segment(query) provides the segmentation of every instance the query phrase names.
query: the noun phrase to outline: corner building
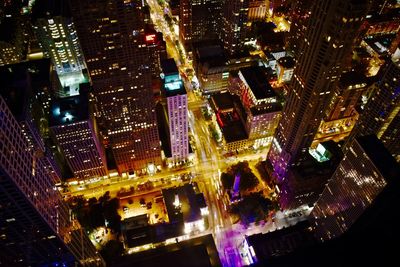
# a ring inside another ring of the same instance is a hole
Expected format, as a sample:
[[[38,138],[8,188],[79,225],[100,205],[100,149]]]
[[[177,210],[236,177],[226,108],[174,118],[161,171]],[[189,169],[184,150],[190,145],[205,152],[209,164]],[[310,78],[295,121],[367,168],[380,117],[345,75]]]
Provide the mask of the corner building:
[[[146,45],[144,30],[144,17],[142,1],[124,0],[106,1],[72,0],[72,12],[78,34],[91,78],[101,118],[103,134],[113,152],[119,173],[139,171],[145,171],[149,164],[160,165],[161,161],[160,143],[157,128],[155,109],[155,103],[153,98],[149,49]]]

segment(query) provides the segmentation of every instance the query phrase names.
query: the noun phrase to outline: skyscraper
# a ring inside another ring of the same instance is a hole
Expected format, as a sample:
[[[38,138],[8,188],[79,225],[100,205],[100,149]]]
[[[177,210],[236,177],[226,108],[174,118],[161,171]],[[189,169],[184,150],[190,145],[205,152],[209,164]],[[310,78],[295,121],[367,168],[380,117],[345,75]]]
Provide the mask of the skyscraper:
[[[266,18],[269,7],[269,2],[265,0],[250,0],[249,4],[248,17],[248,21],[256,21],[263,20]]]
[[[51,58],[58,74],[68,73],[69,72],[80,71],[85,68],[84,60],[75,28],[71,16],[71,12],[67,0],[57,1],[40,0],[35,2],[32,16],[34,19],[34,29],[45,55]]]
[[[246,35],[248,31],[248,25],[247,27],[249,4],[250,0],[235,0],[231,1],[225,1],[222,9],[223,13],[222,14],[223,20],[222,24],[224,29],[221,33],[221,38],[224,44],[224,49],[231,55],[241,50],[243,47],[247,37]]]
[[[55,140],[58,144],[63,153],[66,158],[68,164],[73,172],[75,177],[79,179],[88,179],[94,177],[99,178],[107,175],[106,161],[103,149],[98,138],[98,134],[96,122],[93,113],[93,104],[89,101],[88,92],[90,84],[81,84],[80,95],[59,99],[53,101],[50,114],[50,128]]]
[[[314,142],[317,143],[330,140],[340,141],[349,135],[359,117],[357,109],[362,102],[362,97],[369,88],[369,83],[364,74],[353,71],[349,71],[342,75],[338,84],[336,92],[333,98],[333,103],[327,116],[322,121],[318,132],[315,137]]]
[[[345,68],[344,61],[350,54],[354,39],[357,35],[361,23],[368,10],[369,1],[339,1],[327,0],[325,1],[316,1],[312,8],[304,40],[301,45],[300,53],[295,68],[292,82],[289,87],[289,94],[283,112],[282,118],[275,135],[270,153],[268,157],[272,164],[276,178],[279,183],[284,183],[286,173],[289,166],[298,162],[302,154],[307,152],[322,120],[330,106],[337,82]]]
[[[85,266],[104,266],[104,262],[98,254],[88,238],[81,228],[78,222],[71,217],[70,212],[61,195],[55,188],[55,184],[61,180],[48,155],[36,141],[32,143],[28,140],[37,140],[31,136],[33,132],[29,129],[22,130],[29,117],[21,117],[26,111],[23,105],[11,112],[7,103],[12,104],[21,100],[17,94],[8,94],[5,99],[0,95],[0,223],[1,227],[0,232],[0,263],[9,266],[43,266],[57,264],[71,266],[78,264]],[[19,117],[21,124],[14,117]]]
[[[164,78],[163,93],[166,99],[170,140],[171,153],[174,162],[180,162],[186,160],[189,154],[188,131],[188,113],[187,94],[183,82],[180,77],[178,69],[174,60],[172,59],[162,61],[162,71]]]
[[[295,56],[299,56],[301,42],[304,40],[304,35],[306,31],[307,21],[310,16],[310,8],[311,10],[313,0],[305,0],[301,1],[292,1],[290,9],[290,15],[289,17],[291,21],[290,27],[290,31],[287,35],[286,40],[286,46],[287,50],[291,52]]]
[[[146,171],[147,166],[161,164],[160,143],[157,129],[155,109],[155,104],[152,93],[152,84],[149,51],[146,41],[142,2],[130,0],[105,1],[73,0],[72,5],[73,16],[92,82],[102,122],[102,131],[112,150],[119,172]]]
[[[188,51],[192,49],[191,45],[196,42],[213,39],[217,39],[220,26],[219,22],[220,18],[221,6],[222,0],[180,0],[179,27],[180,39]]]
[[[352,141],[350,148],[336,170],[319,199],[316,203],[310,215],[313,221],[316,237],[322,241],[338,237],[347,231],[356,221],[373,203],[387,186],[395,186],[391,183],[397,183],[400,173],[400,167],[376,136],[366,136],[360,137]]]
[[[396,159],[400,160],[400,106],[400,59],[396,56],[386,59],[386,65],[381,70],[379,81],[373,85],[373,93],[365,107],[351,135],[351,139],[355,136],[374,134],[382,141],[385,146]]]

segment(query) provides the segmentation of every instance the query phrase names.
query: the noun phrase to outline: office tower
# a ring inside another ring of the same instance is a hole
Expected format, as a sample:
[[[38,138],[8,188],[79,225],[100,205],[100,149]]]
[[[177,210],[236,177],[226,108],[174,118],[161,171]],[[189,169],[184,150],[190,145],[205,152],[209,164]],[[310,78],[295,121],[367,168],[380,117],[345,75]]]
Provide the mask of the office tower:
[[[290,31],[286,36],[286,48],[290,53],[296,57],[300,55],[300,46],[307,28],[307,22],[310,16],[310,11],[312,6],[313,0],[303,0],[301,1],[293,1],[291,4],[289,16],[290,20],[291,20]]]
[[[350,229],[360,216],[371,206],[373,206],[377,198],[381,197],[388,188],[394,186],[400,176],[400,167],[376,136],[372,135],[357,138],[353,140],[348,151],[336,170],[319,199],[316,203],[310,215],[313,221],[315,230],[315,234],[319,240],[323,241],[338,237]]]
[[[93,115],[93,106],[89,99],[88,94],[89,84],[81,84],[80,95],[54,100],[51,106],[50,119],[49,127],[55,139],[66,158],[68,164],[73,172],[75,177],[82,180],[94,177],[102,177],[107,175],[106,161],[103,149],[98,138],[97,128],[95,119]]]
[[[77,221],[71,218],[70,211],[59,193],[55,188],[55,184],[61,181],[51,159],[38,143],[30,143],[30,140],[34,140],[31,129],[25,128],[30,118],[24,109],[28,107],[21,104],[20,91],[0,97],[0,228],[0,263],[9,266],[46,266],[58,264],[68,266],[73,266],[78,264],[82,266],[104,266],[104,263]],[[21,123],[16,120],[14,116],[18,117]],[[19,102],[19,107],[14,105]],[[13,107],[13,113],[9,108]],[[9,92],[9,88],[4,88]]]
[[[329,0],[315,2],[311,12],[304,40],[301,46],[301,52],[296,63],[293,79],[288,89],[289,94],[283,111],[283,115],[276,132],[268,158],[272,163],[275,177],[279,183],[285,183],[285,175],[289,166],[297,163],[308,150],[314,138],[322,119],[331,103],[337,82],[345,68],[344,63],[351,51],[354,39],[357,35],[360,26],[368,9],[369,1],[336,1]]]
[[[180,162],[186,160],[189,154],[188,131],[188,108],[186,91],[183,83],[180,77],[178,69],[174,60],[172,58],[161,62],[164,85],[163,83],[163,93],[166,99],[170,140],[171,153],[174,162]]]
[[[179,27],[180,40],[188,51],[192,51],[192,44],[202,41],[216,39],[220,30],[220,19],[221,5],[222,1],[218,0],[180,0]]]
[[[328,115],[323,119],[313,142],[317,143],[329,140],[333,140],[338,141],[342,140],[349,135],[359,117],[359,114],[357,110],[362,103],[362,99],[369,87],[368,81],[364,74],[354,71],[350,71],[345,73],[341,76],[332,100],[332,105],[329,109]]]
[[[268,1],[264,0],[250,0],[249,2],[248,17],[248,21],[261,21],[265,19],[269,8],[268,3],[269,5]]]
[[[349,139],[351,139],[355,136],[374,134],[379,138],[394,157],[398,160],[400,159],[400,130],[400,78],[400,57],[394,56],[387,59],[386,64],[381,70],[379,81],[373,85],[373,92],[364,109]]]
[[[146,47],[147,47],[149,55],[149,59],[150,67],[153,79],[159,79],[160,75],[161,65],[161,61],[167,59],[166,43],[163,39],[162,33],[155,31],[151,25],[146,25],[145,34]]]
[[[152,85],[149,50],[146,43],[145,29],[141,2],[128,0],[106,1],[73,0],[71,6],[75,24],[92,82],[99,112],[101,116],[101,122],[105,140],[112,149],[119,173],[136,171],[145,172],[148,167],[161,164],[160,143],[157,128],[154,99],[152,93]]]
[[[221,39],[224,44],[224,48],[231,56],[237,52],[241,51],[247,38],[248,26],[247,27],[249,4],[249,0],[234,0],[232,1],[225,1],[223,7],[223,15],[222,13],[223,20],[222,24],[223,30],[221,33]]]
[[[57,1],[40,0],[35,2],[32,12],[32,16],[34,21],[34,30],[46,57],[50,57],[59,75],[66,73],[78,71],[79,72],[86,67],[75,28],[71,16],[71,12],[67,0]]]

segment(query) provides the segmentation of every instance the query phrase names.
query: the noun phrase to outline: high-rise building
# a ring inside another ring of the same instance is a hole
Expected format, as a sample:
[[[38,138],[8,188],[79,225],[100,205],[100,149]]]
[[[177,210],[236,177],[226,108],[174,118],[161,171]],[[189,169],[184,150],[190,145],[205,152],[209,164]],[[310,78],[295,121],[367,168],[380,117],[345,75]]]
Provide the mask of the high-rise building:
[[[249,2],[248,17],[248,21],[261,21],[265,19],[266,18],[269,7],[268,2],[270,1],[262,0],[250,0]]]
[[[144,16],[142,2],[127,0],[105,1],[73,0],[71,5],[74,21],[91,78],[101,118],[102,133],[112,150],[119,172],[147,171],[148,166],[161,165],[160,143],[157,128],[155,109],[155,102],[153,98],[151,65],[145,32]]]
[[[304,39],[301,45],[300,54],[296,63],[292,82],[289,87],[289,94],[283,111],[283,115],[276,132],[270,152],[268,156],[274,169],[275,177],[279,183],[285,183],[285,178],[288,167],[299,162],[303,154],[307,153],[327,109],[331,105],[332,97],[335,91],[336,85],[345,67],[344,61],[350,54],[354,40],[357,35],[361,22],[363,21],[368,9],[369,1],[328,1],[316,1],[313,6]]]
[[[355,136],[374,134],[379,138],[394,157],[398,160],[400,159],[400,143],[398,142],[400,138],[400,91],[400,57],[394,56],[387,59],[386,65],[381,70],[379,81],[373,85],[373,92],[364,109],[351,135],[350,139]]]
[[[71,16],[71,12],[67,0],[57,1],[40,0],[35,2],[32,15],[34,22],[34,29],[37,37],[46,56],[51,58],[58,74],[60,75],[66,73],[78,71],[79,72],[86,67],[75,28]]]
[[[163,39],[162,33],[158,32],[150,25],[146,25],[145,34],[146,46],[149,51],[148,51],[150,58],[149,58],[151,73],[152,71],[152,77],[154,80],[158,80],[160,75],[161,67],[161,61],[167,58],[166,43]]]
[[[247,26],[249,7],[249,0],[235,0],[231,1],[225,1],[222,9],[223,11],[222,16],[223,20],[222,24],[224,29],[221,33],[221,39],[224,44],[224,49],[231,55],[237,52],[241,51],[247,38],[248,26]]]
[[[322,121],[314,140],[315,143],[331,140],[340,141],[347,137],[350,133],[359,117],[358,108],[362,103],[362,99],[363,97],[369,89],[369,83],[364,74],[354,71],[350,71],[343,74],[340,79],[333,99],[332,105],[328,114]]]
[[[189,154],[188,129],[188,111],[187,94],[182,80],[175,62],[173,59],[170,59],[162,61],[163,84],[163,93],[165,96],[167,109],[169,130],[171,153],[174,162],[181,162],[186,160]]]
[[[50,128],[55,140],[58,144],[64,155],[68,164],[73,172],[75,177],[82,180],[94,177],[102,177],[107,175],[106,161],[103,149],[98,138],[97,127],[95,119],[93,115],[93,109],[88,97],[88,92],[89,84],[81,84],[80,95],[54,100],[51,106],[50,119]]]
[[[348,151],[336,170],[319,199],[316,203],[311,214],[317,238],[323,241],[338,237],[350,229],[360,216],[368,209],[387,187],[393,186],[393,182],[397,182],[400,175],[400,167],[376,136],[370,135],[357,138],[353,140]]]
[[[300,1],[292,1],[290,9],[290,15],[289,17],[291,21],[290,27],[290,31],[286,37],[286,46],[287,50],[297,57],[300,53],[299,54],[300,45],[303,39],[304,39],[304,35],[306,31],[307,24],[307,20],[309,19],[311,13],[310,12],[312,5],[313,0],[304,0]]]
[[[68,206],[64,203],[61,195],[55,188],[55,184],[60,182],[59,175],[49,154],[42,150],[43,146],[33,136],[35,131],[25,126],[31,121],[26,110],[29,106],[19,103],[19,107],[12,106],[14,110],[13,113],[9,108],[21,99],[20,91],[0,97],[0,222],[2,226],[0,230],[0,264],[7,266],[43,266],[56,265],[73,266],[77,265],[86,266],[105,266],[104,262],[97,252],[77,221],[72,218]],[[19,118],[20,123],[16,120],[15,115]]]
[[[222,1],[218,0],[181,0],[180,2],[179,23],[180,39],[188,51],[192,50],[191,44],[206,40],[217,39],[220,28],[220,19],[221,5]]]

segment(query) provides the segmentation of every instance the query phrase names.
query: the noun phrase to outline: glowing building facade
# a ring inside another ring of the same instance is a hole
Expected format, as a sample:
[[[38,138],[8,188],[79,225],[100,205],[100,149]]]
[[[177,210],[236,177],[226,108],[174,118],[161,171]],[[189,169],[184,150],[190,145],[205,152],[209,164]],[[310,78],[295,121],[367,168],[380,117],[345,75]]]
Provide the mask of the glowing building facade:
[[[312,218],[315,230],[315,234],[319,240],[323,241],[335,238],[348,231],[365,210],[372,205],[375,199],[379,196],[386,186],[390,186],[391,182],[398,178],[400,168],[394,159],[377,138],[377,136],[365,136],[355,139],[339,165],[313,209],[310,216]]]
[[[163,88],[163,92],[165,96],[168,116],[168,120],[171,152],[173,160],[177,162],[186,160],[189,154],[188,129],[188,110],[187,95],[177,67],[173,59],[169,59],[161,62],[164,83]]]

